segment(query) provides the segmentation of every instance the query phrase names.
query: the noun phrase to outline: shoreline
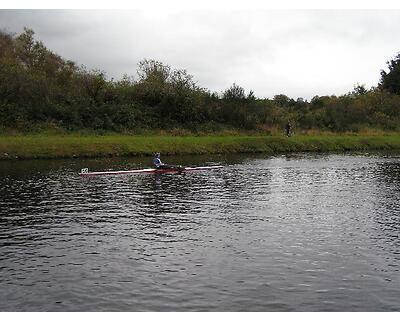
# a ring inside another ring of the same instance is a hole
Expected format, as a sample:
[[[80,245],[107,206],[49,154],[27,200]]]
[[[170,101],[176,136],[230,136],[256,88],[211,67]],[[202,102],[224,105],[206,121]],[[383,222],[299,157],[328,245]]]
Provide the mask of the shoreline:
[[[164,155],[212,154],[225,153],[261,153],[270,154],[300,152],[324,152],[400,150],[400,134],[398,135],[362,136],[352,135],[302,135],[290,137],[278,136],[146,136],[111,135],[100,136],[90,135],[81,136],[77,135],[37,135],[15,136],[0,136],[0,160],[25,159],[54,159],[77,158],[119,157],[140,156],[149,156],[157,151]]]

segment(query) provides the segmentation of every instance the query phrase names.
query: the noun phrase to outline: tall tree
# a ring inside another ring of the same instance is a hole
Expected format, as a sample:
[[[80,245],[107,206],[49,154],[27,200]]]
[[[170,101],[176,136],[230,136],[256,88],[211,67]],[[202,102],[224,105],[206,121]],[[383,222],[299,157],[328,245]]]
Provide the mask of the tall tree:
[[[387,61],[387,65],[389,69],[388,73],[384,70],[381,70],[381,79],[379,85],[379,87],[391,93],[398,94],[400,94],[400,52],[399,54],[389,61]]]
[[[233,83],[231,87],[227,89],[223,92],[223,99],[233,101],[242,101],[246,99],[245,91],[246,90],[235,83]]]

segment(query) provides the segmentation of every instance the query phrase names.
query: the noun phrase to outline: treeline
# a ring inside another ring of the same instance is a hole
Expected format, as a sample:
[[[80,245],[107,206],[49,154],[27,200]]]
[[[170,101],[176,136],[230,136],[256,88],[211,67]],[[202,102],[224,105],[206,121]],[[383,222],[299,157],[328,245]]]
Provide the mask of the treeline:
[[[316,96],[309,101],[299,98],[295,100],[283,95],[277,95],[272,99],[261,99],[256,97],[252,91],[248,92],[236,84],[219,94],[200,87],[186,70],[178,70],[155,60],[144,60],[139,63],[136,78],[125,76],[120,80],[108,80],[103,72],[96,70],[89,70],[63,58],[46,48],[42,42],[35,40],[33,31],[26,28],[22,34],[14,35],[0,31],[0,131],[12,130],[27,132],[45,128],[53,128],[68,131],[88,130],[126,132],[139,132],[143,130],[164,129],[164,130],[183,129],[192,132],[209,132],[227,129],[271,132],[282,129],[289,120],[297,130],[327,130],[337,132],[352,131],[356,132],[368,128],[384,130],[400,130],[400,55],[388,62],[389,72],[381,71],[381,81],[376,88],[367,89],[363,86],[356,86],[353,91],[341,96]]]

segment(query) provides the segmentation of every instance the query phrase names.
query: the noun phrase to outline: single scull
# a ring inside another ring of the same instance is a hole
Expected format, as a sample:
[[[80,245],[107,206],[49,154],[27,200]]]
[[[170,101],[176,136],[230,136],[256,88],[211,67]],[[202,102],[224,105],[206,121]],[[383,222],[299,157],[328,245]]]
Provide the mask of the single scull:
[[[179,169],[157,169],[153,168],[141,169],[130,170],[116,171],[109,171],[89,172],[88,168],[83,168],[79,174],[79,175],[84,176],[110,175],[129,174],[135,174],[146,173],[153,174],[157,173],[180,172],[186,172],[204,170],[218,169],[224,167],[222,166],[204,166],[202,167],[183,167]]]

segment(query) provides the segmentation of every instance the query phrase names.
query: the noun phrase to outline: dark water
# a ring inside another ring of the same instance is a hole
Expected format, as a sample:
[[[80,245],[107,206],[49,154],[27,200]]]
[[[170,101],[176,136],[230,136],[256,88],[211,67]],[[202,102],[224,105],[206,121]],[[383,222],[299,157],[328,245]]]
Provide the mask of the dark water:
[[[395,155],[297,155],[268,158],[260,155],[256,157],[233,157],[228,162],[224,156],[175,158],[165,159],[169,162],[203,165],[210,160],[225,165],[223,170],[173,174],[82,178],[76,174],[81,167],[89,167],[93,170],[145,167],[149,159],[139,159],[0,162],[0,311],[287,311],[400,311],[400,157]]]

